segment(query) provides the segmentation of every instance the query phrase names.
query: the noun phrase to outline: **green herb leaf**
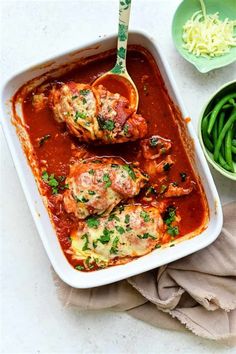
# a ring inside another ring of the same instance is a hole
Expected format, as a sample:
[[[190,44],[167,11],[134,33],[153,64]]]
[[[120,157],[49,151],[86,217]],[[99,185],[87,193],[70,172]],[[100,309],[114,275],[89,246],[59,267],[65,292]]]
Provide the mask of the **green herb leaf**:
[[[90,93],[90,90],[86,89],[83,89],[78,92],[82,95],[85,96]]]
[[[90,169],[88,172],[89,174],[94,175],[95,173],[94,169]]]
[[[149,143],[151,147],[156,147],[158,144],[158,140],[160,140],[156,137],[152,137],[149,139]]]
[[[85,203],[89,201],[89,199],[88,199],[83,196],[76,196],[74,197],[77,203],[78,202]]]
[[[152,239],[156,239],[156,237],[148,233],[144,233],[143,235],[137,235],[138,238],[142,239],[146,239],[151,238]]]
[[[116,236],[113,241],[112,244],[112,246],[110,250],[110,254],[117,254],[118,252],[118,246],[119,238],[120,237]]]
[[[187,174],[183,172],[180,173],[181,181],[184,182],[185,182],[187,178]]]
[[[72,100],[74,100],[79,97],[78,95],[74,95],[73,97],[72,95]]]
[[[150,216],[146,211],[142,210],[140,213],[140,215],[144,220],[146,222],[150,221]]]
[[[160,194],[162,194],[167,190],[167,186],[165,185],[161,185],[160,190]]]
[[[115,226],[116,230],[120,233],[118,234],[122,234],[125,233],[125,229],[121,226]]]
[[[129,131],[129,125],[127,124],[125,124],[123,130],[125,135],[128,135]]]
[[[84,119],[86,118],[86,114],[84,113],[83,113],[76,111],[76,112],[74,120],[76,123],[79,118]]]
[[[88,227],[92,228],[97,229],[100,223],[99,219],[96,217],[89,217],[86,221],[86,222],[88,226]]]
[[[103,182],[105,182],[105,188],[106,188],[110,187],[112,183],[110,179],[109,174],[105,173],[103,176]]]
[[[51,136],[50,134],[46,134],[46,135],[40,138],[39,143],[40,148]]]
[[[109,221],[115,220],[119,222],[120,220],[120,218],[114,214],[110,214],[108,218],[108,222]]]
[[[102,130],[106,130],[111,131],[115,128],[115,124],[113,120],[105,120],[103,117],[99,116],[97,118],[99,125],[100,129]]]
[[[76,269],[81,271],[85,269],[84,266],[80,265],[75,266],[75,270]]]
[[[125,223],[128,224],[129,224],[130,220],[130,215],[126,214],[125,217]]]
[[[89,190],[88,189],[88,194],[91,195],[95,195],[97,193],[95,191]]]
[[[169,163],[164,163],[163,168],[164,171],[169,171],[171,167],[171,164]]]
[[[99,239],[95,240],[98,242],[98,241],[102,243],[103,244],[105,244],[109,242],[110,240],[111,233],[112,235],[114,232],[113,230],[109,230],[105,227],[103,231],[103,235],[101,235]]]
[[[169,206],[166,210],[163,217],[164,223],[168,226],[170,226],[173,221],[175,221],[176,215],[176,208],[172,206]]]
[[[81,239],[85,239],[84,246],[83,244],[82,251],[90,250],[90,248],[88,246],[89,242],[88,238],[88,234],[83,234],[85,235],[82,235]]]
[[[172,236],[174,237],[178,235],[179,233],[179,231],[178,226],[173,226],[175,227],[169,226],[167,229],[167,233]]]
[[[133,169],[130,165],[124,165],[122,166],[125,171],[127,171],[129,176],[134,180],[136,180],[136,175]]]

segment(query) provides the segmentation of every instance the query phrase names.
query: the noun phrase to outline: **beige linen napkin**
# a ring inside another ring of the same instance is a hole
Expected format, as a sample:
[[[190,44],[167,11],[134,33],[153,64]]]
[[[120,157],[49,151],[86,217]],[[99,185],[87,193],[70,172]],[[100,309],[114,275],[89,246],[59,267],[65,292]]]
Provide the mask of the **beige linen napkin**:
[[[54,274],[55,281],[59,296],[64,305],[72,305],[85,310],[111,309],[118,311],[127,311],[131,315],[158,327],[176,330],[183,330],[188,329],[197,335],[229,344],[236,344],[236,202],[224,206],[224,224],[221,234],[213,244],[198,252],[162,267],[116,283],[96,288],[83,290],[71,288],[63,282]]]

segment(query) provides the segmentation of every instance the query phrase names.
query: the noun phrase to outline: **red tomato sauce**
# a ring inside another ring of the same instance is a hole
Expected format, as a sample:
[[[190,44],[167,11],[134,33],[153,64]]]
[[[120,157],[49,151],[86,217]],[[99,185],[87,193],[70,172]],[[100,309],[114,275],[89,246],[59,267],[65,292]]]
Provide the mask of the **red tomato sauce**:
[[[204,222],[207,212],[206,200],[200,183],[193,170],[178,129],[177,119],[172,115],[177,112],[165,89],[165,85],[158,68],[150,53],[138,46],[129,48],[127,59],[127,69],[137,87],[139,94],[139,105],[138,112],[146,118],[148,123],[148,136],[157,135],[172,141],[171,155],[176,162],[171,169],[164,174],[166,183],[176,182],[181,185],[180,173],[186,173],[195,183],[194,190],[188,195],[180,197],[168,198],[168,204],[176,207],[181,219],[179,226],[180,233],[176,238],[181,237],[199,228]],[[69,162],[72,154],[71,145],[79,146],[80,142],[67,132],[66,125],[57,123],[53,116],[53,112],[47,107],[37,112],[32,105],[32,92],[24,99],[23,108],[24,117],[37,162],[41,171],[45,170],[45,162],[48,174],[53,174],[57,177],[67,177],[69,170]],[[48,197],[51,216],[63,251],[67,250],[70,246],[70,233],[78,224],[76,218],[66,213],[63,206],[63,202],[53,195],[50,187],[46,187],[45,195]],[[111,69],[115,62],[115,55],[111,53],[108,55],[100,56],[84,66],[79,64],[77,68],[63,76],[59,77],[56,81],[61,82],[73,81],[84,83],[92,83],[97,77]],[[93,147],[88,145],[85,147],[95,156],[120,156],[129,163],[138,161],[141,168],[143,164],[143,159],[140,153],[140,143],[138,142]],[[158,174],[149,181],[159,186],[160,173]],[[69,254],[65,252],[66,257],[72,265],[76,265],[79,261],[74,261]],[[144,191],[137,198],[137,202],[148,204],[143,198]],[[40,147],[39,140],[46,135],[51,136]],[[153,197],[160,201],[164,199],[163,195],[158,194]],[[63,193],[63,181],[59,190],[59,194]],[[162,239],[163,243],[169,242],[170,238]]]

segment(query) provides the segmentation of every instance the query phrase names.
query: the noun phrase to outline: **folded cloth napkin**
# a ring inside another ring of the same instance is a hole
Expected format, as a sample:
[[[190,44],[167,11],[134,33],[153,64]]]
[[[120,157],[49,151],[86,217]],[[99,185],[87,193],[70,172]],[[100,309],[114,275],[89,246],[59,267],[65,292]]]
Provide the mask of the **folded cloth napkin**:
[[[85,310],[111,309],[118,311],[127,311],[131,315],[158,327],[176,330],[183,330],[188,329],[197,335],[232,345],[236,344],[236,201],[224,206],[224,225],[221,233],[215,242],[206,248],[191,255],[159,268],[110,285],[89,289],[74,289],[64,283],[54,274],[59,296],[64,305],[72,305]]]

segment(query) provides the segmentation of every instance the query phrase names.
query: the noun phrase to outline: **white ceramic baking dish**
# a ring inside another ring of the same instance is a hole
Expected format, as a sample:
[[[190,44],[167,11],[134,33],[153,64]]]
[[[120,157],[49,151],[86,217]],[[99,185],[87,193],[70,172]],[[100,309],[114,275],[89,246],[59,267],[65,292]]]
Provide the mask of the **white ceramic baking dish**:
[[[39,65],[30,68],[15,76],[3,85],[2,92],[2,122],[4,131],[25,195],[42,241],[51,262],[55,270],[62,280],[68,284],[76,288],[88,288],[102,285],[114,282],[149,270],[183,257],[199,250],[211,244],[217,237],[221,231],[223,219],[221,205],[217,191],[208,166],[191,122],[187,125],[189,134],[194,141],[197,172],[201,179],[206,195],[209,207],[209,222],[207,228],[199,235],[191,239],[185,240],[175,245],[175,247],[160,249],[155,250],[149,254],[123,265],[116,266],[94,272],[86,273],[75,270],[68,262],[64,255],[51,222],[46,208],[39,193],[35,180],[11,120],[12,113],[11,98],[20,87],[27,82],[51,70],[56,69],[55,74],[64,64],[70,64],[76,60],[103,52],[116,46],[116,35],[98,42],[90,43],[84,48],[80,48],[72,52],[63,54],[59,57],[53,58]],[[144,33],[136,32],[131,32],[129,36],[129,44],[137,44],[142,46],[149,50],[155,59],[159,68],[170,96],[174,103],[178,106],[182,113],[183,117],[189,117],[184,107],[182,100],[179,95],[173,76],[167,63],[156,43]]]

